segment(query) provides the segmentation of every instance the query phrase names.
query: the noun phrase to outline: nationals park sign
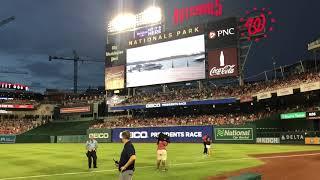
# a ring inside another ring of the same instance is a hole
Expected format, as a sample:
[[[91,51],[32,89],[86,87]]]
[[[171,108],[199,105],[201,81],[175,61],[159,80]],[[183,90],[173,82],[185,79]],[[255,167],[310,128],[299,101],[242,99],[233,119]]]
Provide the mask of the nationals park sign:
[[[254,139],[254,128],[250,127],[237,128],[222,127],[224,128],[214,128],[214,133],[215,141],[253,141]]]

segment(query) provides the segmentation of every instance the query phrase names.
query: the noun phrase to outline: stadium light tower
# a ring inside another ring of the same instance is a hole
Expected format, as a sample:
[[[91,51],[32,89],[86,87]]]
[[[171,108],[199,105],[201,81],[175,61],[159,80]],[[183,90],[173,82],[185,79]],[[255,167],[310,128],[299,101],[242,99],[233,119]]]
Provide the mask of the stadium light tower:
[[[108,25],[108,33],[115,34],[117,34],[128,31],[132,31],[148,26],[159,24],[162,22],[162,15],[161,8],[155,6],[151,6],[146,9],[142,12],[138,14],[135,15],[131,13],[126,13],[117,15],[116,17],[112,19]]]

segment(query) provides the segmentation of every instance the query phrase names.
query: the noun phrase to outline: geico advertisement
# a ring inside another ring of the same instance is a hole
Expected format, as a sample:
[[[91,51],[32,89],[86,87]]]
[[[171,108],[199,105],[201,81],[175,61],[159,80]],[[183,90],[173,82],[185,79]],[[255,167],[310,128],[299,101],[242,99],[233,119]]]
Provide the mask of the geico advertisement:
[[[132,143],[133,142],[156,142],[156,140],[158,136],[161,132],[168,135],[170,137],[170,141],[173,142],[202,142],[202,137],[206,134],[210,135],[211,133],[212,135],[212,126],[175,126],[173,127],[161,127],[139,128],[117,128],[112,130],[112,142],[120,142],[121,137],[121,133],[126,130],[130,131]]]
[[[109,129],[88,129],[87,132],[88,138],[94,137],[93,138],[95,139],[99,142],[111,142],[111,130]]]

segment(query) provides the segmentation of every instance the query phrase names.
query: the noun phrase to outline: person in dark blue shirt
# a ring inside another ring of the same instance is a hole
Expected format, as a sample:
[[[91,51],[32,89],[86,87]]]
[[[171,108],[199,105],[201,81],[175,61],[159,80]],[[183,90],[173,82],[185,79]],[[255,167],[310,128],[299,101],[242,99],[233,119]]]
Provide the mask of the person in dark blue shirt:
[[[135,164],[136,156],[135,149],[133,145],[130,140],[130,132],[128,131],[123,131],[121,135],[122,139],[121,139],[124,144],[124,147],[122,152],[121,155],[118,167],[120,172],[119,180],[131,180],[133,176],[133,173],[135,169]]]

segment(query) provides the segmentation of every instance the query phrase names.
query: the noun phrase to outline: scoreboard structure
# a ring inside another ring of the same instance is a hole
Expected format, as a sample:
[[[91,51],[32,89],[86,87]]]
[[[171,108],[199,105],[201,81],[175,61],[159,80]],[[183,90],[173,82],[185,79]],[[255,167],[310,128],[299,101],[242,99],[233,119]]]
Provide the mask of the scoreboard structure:
[[[162,25],[157,24],[150,27],[145,27],[138,30],[109,35],[106,47],[105,80],[106,90],[117,90],[127,88],[131,88],[180,82],[195,81],[209,79],[219,79],[233,77],[239,77],[239,34],[238,27],[239,23],[237,18],[231,17],[214,22],[198,25],[194,25],[169,31]]]

